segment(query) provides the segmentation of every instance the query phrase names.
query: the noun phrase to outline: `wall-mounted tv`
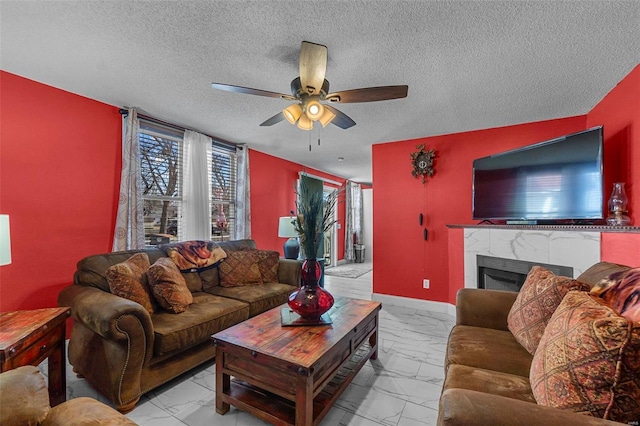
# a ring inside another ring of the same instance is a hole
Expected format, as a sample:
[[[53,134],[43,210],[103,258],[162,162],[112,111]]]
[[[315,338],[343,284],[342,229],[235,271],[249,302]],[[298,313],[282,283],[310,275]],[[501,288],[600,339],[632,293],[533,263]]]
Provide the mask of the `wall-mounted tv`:
[[[570,221],[591,222],[603,219],[603,127],[599,126],[587,130],[505,152],[473,160],[473,218],[479,220],[504,220],[519,223],[553,223],[559,221]]]

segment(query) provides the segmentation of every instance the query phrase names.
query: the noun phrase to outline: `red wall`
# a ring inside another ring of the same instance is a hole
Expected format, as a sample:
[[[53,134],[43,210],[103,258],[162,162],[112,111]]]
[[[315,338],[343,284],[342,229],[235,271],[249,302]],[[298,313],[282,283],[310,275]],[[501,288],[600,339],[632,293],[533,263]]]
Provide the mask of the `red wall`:
[[[111,251],[120,182],[122,122],[118,107],[111,106],[8,73],[0,72],[0,213],[11,215],[12,264],[0,267],[0,311],[5,311],[57,306],[57,293],[72,282],[77,261],[88,255]],[[278,217],[285,215],[294,207],[293,183],[304,166],[250,150],[252,223],[253,235],[259,247],[281,250],[285,240],[277,237]],[[339,234],[339,259],[344,257],[344,231]],[[344,182],[344,180],[317,170],[307,170],[313,174]],[[344,203],[339,208],[339,222],[344,224]]]
[[[587,117],[587,125],[592,126],[602,123],[605,127],[605,179],[607,191],[611,190],[613,182],[625,182],[626,192],[629,199],[628,209],[634,225],[640,226],[640,64],[596,105],[589,113]],[[634,266],[640,266],[640,234],[628,234],[606,233],[602,235],[602,247],[601,252],[602,260]]]
[[[554,120],[377,145],[373,146],[373,193],[374,249],[373,259],[374,293],[445,302],[451,301],[450,285],[460,286],[463,275],[455,272],[460,269],[454,264],[450,264],[449,249],[450,240],[447,224],[472,224],[471,205],[472,161],[476,158],[541,141],[584,129],[587,119],[583,116]],[[409,154],[416,151],[417,144],[425,144],[427,149],[436,149],[435,173],[425,184],[411,175],[412,167]],[[424,224],[428,230],[428,240],[424,241],[422,228],[418,222],[418,216],[421,212],[425,218]],[[422,279],[430,279],[430,289],[423,289]],[[450,278],[449,267],[454,271]]]
[[[76,263],[81,258],[89,254],[110,251],[119,190],[121,118],[117,108],[25,79],[5,72],[0,72],[0,212],[11,216],[12,264],[0,267],[0,311],[56,306],[57,292],[72,281]]]
[[[374,223],[374,292],[384,294],[443,302],[454,303],[457,290],[463,287],[463,232],[458,229],[447,229],[446,224],[471,224],[471,175],[473,159],[552,138],[598,125],[604,125],[605,179],[607,189],[614,180],[627,182],[630,213],[640,212],[640,196],[632,183],[640,180],[640,65],[626,77],[587,115],[399,142],[373,145]],[[625,264],[639,265],[640,234],[609,234],[602,235],[602,259]],[[438,156],[435,164],[436,174],[424,184],[411,176],[410,153],[416,151],[417,144],[425,144],[428,149],[436,149]],[[418,220],[418,213],[424,213],[430,239],[424,242]],[[431,289],[422,289],[423,278],[430,279]]]
[[[277,250],[283,255],[283,246],[286,240],[277,236],[279,217],[289,215],[291,210],[295,210],[295,185],[299,172],[304,170],[310,174],[326,178],[341,183],[343,189],[346,180],[314,169],[310,169],[295,163],[254,150],[249,150],[249,159],[251,178],[251,206],[252,236],[258,247],[264,249]],[[338,221],[342,226],[338,233],[338,259],[344,259],[344,248],[345,210],[344,197],[340,197],[338,208]]]

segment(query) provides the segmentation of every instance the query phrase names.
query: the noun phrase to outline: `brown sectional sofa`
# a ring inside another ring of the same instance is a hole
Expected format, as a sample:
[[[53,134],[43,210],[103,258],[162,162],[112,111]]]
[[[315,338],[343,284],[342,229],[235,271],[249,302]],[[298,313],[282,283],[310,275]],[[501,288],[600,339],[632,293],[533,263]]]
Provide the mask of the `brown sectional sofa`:
[[[519,344],[507,326],[507,318],[518,293],[504,291],[477,289],[460,289],[457,295],[456,308],[456,323],[449,337],[445,358],[445,380],[439,404],[438,425],[479,425],[542,425],[549,426],[584,425],[621,425],[615,422],[537,404],[532,391],[529,376],[533,356]],[[577,279],[592,286],[601,279],[614,272],[630,268],[600,261],[582,274]]]
[[[128,412],[134,408],[141,395],[167,382],[198,365],[215,357],[215,349],[210,338],[215,333],[286,302],[289,294],[299,286],[301,264],[295,260],[279,259],[278,282],[259,285],[232,287],[221,287],[217,267],[183,274],[194,301],[184,313],[176,314],[160,310],[152,315],[139,304],[111,293],[104,273],[110,266],[124,261],[143,250],[133,250],[89,256],[78,263],[73,285],[62,290],[58,298],[59,306],[69,306],[74,321],[69,344],[69,360],[75,371],[111,401],[120,412]],[[218,243],[225,252],[257,248],[253,239]],[[145,249],[152,265],[159,257],[167,257],[161,249]]]

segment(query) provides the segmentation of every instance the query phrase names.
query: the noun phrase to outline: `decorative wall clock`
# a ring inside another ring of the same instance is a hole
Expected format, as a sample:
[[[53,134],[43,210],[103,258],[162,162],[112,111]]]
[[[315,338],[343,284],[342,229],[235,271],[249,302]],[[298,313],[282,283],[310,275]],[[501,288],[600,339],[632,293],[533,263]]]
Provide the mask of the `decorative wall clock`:
[[[435,171],[434,168],[434,160],[436,156],[436,152],[433,149],[425,151],[425,146],[422,144],[415,147],[419,150],[410,154],[413,169],[412,174],[415,178],[421,177],[423,185],[426,181],[426,177],[432,177]]]

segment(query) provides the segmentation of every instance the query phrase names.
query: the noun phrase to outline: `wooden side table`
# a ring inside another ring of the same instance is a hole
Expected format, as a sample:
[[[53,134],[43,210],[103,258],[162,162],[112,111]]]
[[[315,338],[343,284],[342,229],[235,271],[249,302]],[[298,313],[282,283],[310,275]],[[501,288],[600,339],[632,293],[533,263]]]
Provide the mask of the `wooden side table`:
[[[0,372],[26,365],[32,365],[36,366],[48,357],[48,376],[50,405],[54,406],[66,400],[66,379],[65,336],[66,320],[70,314],[70,308],[62,307],[0,313]]]

